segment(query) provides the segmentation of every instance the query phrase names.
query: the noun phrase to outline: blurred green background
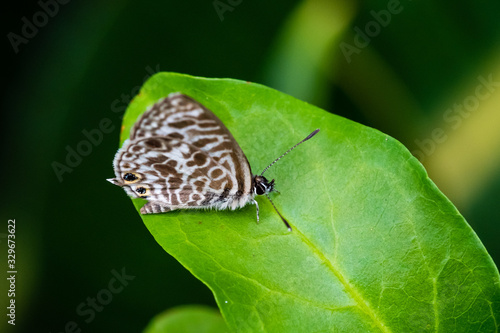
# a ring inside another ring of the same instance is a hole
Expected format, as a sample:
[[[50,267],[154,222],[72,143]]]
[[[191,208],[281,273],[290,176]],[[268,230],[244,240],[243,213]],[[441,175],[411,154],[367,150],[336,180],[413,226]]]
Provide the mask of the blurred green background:
[[[112,159],[118,147],[121,117],[129,100],[152,72],[171,71],[206,77],[235,78],[265,84],[350,119],[378,129],[397,138],[422,161],[435,183],[453,201],[483,242],[497,265],[500,261],[500,209],[500,26],[498,1],[357,1],[245,1],[241,0],[153,1],[40,1],[9,3],[3,13],[5,66],[2,105],[4,154],[2,165],[3,182],[0,239],[1,257],[6,258],[7,219],[16,219],[16,326],[7,325],[4,313],[0,331],[25,332],[61,332],[75,324],[84,332],[141,332],[153,316],[173,306],[192,303],[216,306],[210,291],[160,248],[143,224],[125,193],[104,180],[113,176]],[[68,150],[88,150],[88,154],[57,175],[53,163],[66,164]],[[0,309],[7,307],[6,263],[0,271]],[[132,277],[119,292],[108,284],[119,271]],[[89,299],[99,297],[108,304],[90,314]],[[95,134],[104,118],[112,123],[108,133]],[[87,133],[94,133],[95,144],[86,145]]]

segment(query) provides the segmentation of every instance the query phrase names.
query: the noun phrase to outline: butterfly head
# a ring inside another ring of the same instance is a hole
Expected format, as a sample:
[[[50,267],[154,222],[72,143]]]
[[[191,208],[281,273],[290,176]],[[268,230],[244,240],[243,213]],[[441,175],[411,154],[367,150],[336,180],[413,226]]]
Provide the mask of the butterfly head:
[[[274,188],[275,184],[274,183],[274,179],[270,181],[268,181],[265,177],[260,175],[256,175],[253,179],[253,190],[254,194],[258,195],[262,195],[267,194],[275,190]]]

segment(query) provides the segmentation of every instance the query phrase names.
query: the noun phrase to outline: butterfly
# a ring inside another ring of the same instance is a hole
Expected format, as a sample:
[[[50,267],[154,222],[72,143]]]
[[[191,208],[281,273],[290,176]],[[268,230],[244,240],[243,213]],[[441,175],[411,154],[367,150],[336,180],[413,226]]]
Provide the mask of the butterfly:
[[[250,165],[244,153],[230,132],[215,114],[194,99],[181,93],[173,93],[155,103],[136,121],[131,130],[130,136],[116,154],[113,163],[115,178],[107,179],[111,183],[123,188],[130,197],[149,200],[140,210],[141,214],[161,213],[181,209],[209,208],[234,210],[255,203],[259,222],[259,208],[255,195],[266,195],[282,220],[291,232],[291,227],[287,220],[281,215],[270,198],[269,193],[276,191],[274,179],[269,181],[263,175],[271,166],[297,146],[311,138],[318,133],[317,129],[274,161],[259,175],[252,174]]]

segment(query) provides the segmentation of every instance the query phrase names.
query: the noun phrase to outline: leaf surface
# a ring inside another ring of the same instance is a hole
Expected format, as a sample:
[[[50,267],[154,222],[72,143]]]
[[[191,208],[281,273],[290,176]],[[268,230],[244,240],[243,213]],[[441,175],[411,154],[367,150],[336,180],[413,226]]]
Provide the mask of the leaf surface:
[[[121,141],[125,140],[137,117],[156,101],[172,92],[181,92],[192,97],[213,111],[229,129],[247,156],[254,173],[260,173],[273,160],[317,128],[322,129],[314,138],[300,146],[266,172],[266,178],[275,179],[279,192],[271,195],[276,207],[292,225],[293,231],[288,232],[266,197],[257,197],[260,208],[260,224],[256,223],[255,205],[233,211],[187,210],[141,216],[146,226],[160,245],[213,291],[222,314],[231,330],[242,332],[312,332],[329,331],[352,332],[496,332],[500,321],[500,283],[498,271],[479,239],[457,210],[428,177],[422,165],[396,140],[380,132],[337,116],[265,86],[231,79],[208,79],[173,73],[159,73],[146,82],[140,93],[131,103],[124,118]],[[138,209],[146,202],[137,198],[134,203]]]
[[[220,333],[229,332],[226,325],[218,310],[206,306],[196,305],[188,305],[186,306],[180,306],[166,311],[154,317],[143,332],[144,333],[170,333],[174,332],[191,333]]]

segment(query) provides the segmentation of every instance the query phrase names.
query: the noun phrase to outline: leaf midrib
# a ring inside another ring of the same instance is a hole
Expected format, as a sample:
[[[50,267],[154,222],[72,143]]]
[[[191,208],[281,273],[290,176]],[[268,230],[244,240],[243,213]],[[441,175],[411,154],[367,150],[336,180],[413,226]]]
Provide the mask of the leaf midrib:
[[[310,248],[312,253],[318,257],[321,261],[325,263],[330,270],[344,287],[346,291],[364,313],[369,316],[372,321],[379,327],[382,332],[391,333],[391,332],[381,321],[377,316],[375,312],[368,306],[365,299],[361,295],[356,288],[347,281],[341,273],[341,272],[334,267],[332,263],[311,241],[295,226],[293,231],[297,233],[300,237],[303,242]]]
[[[298,234],[303,243],[309,247],[311,251],[321,262],[325,263],[328,268],[344,287],[348,295],[355,301],[358,306],[373,322],[382,332],[389,333],[393,332],[385,326],[377,316],[375,312],[368,306],[366,300],[361,295],[357,289],[346,280],[339,270],[336,269],[333,264],[296,226],[293,226],[293,232]],[[280,293],[300,300],[309,303],[314,303],[312,300],[304,299],[279,290],[274,290],[264,285],[256,280],[224,267],[210,254],[203,250],[195,243],[189,239],[189,233],[183,230],[182,224],[179,220],[179,228],[183,233],[185,237],[185,241],[202,253],[206,255],[210,258],[222,269],[239,275],[243,278],[259,285],[267,290]],[[318,307],[330,310],[337,310],[335,309],[329,308],[322,306]]]
[[[266,285],[254,278],[245,275],[234,270],[232,270],[224,266],[218,261],[209,253],[190,240],[187,232],[183,230],[179,222],[180,229],[185,236],[185,240],[186,244],[190,245],[197,249],[201,253],[212,259],[215,264],[222,270],[238,275],[242,279],[247,280],[248,282],[258,286],[263,289],[269,292],[276,293],[295,299],[314,306],[319,308],[331,311],[336,311],[344,309],[354,307],[352,306],[329,307],[324,304],[318,304],[313,300],[298,296],[294,294],[278,289],[274,289]],[[219,287],[221,290],[223,288]]]

